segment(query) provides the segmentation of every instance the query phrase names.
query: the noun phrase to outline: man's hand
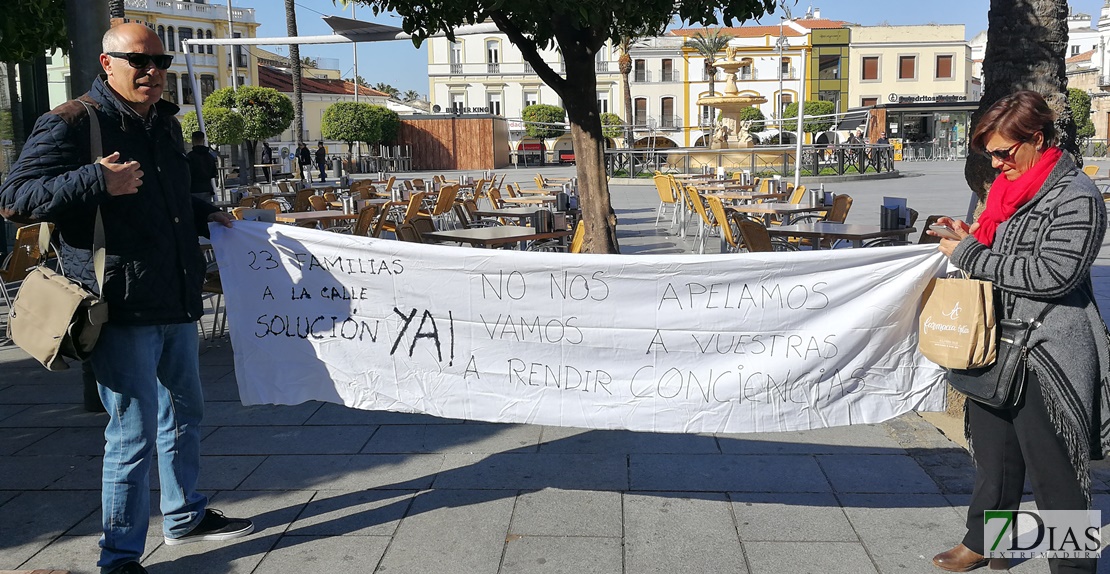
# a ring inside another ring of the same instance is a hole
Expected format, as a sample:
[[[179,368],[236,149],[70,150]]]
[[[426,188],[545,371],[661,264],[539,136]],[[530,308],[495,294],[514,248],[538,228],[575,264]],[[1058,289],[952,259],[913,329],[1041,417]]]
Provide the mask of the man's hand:
[[[133,194],[137,193],[142,181],[143,173],[138,162],[134,161],[123,163],[117,163],[120,157],[119,152],[115,152],[97,162],[101,165],[109,195],[116,196]]]
[[[215,222],[227,228],[232,228],[232,222],[235,220],[229,216],[226,212],[218,211],[210,214],[207,219],[210,222]]]

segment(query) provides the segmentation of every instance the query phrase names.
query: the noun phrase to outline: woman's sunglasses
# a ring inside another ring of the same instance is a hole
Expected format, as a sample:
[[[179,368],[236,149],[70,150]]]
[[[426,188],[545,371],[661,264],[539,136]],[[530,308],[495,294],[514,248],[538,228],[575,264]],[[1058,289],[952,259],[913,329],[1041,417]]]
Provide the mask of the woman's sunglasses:
[[[107,52],[107,55],[127,60],[129,65],[133,68],[143,70],[148,69],[151,63],[160,70],[166,70],[172,65],[173,55],[151,55],[140,53]]]
[[[984,153],[990,158],[996,159],[1001,162],[1010,162],[1015,154],[1018,147],[1025,143],[1025,141],[1018,141],[1018,142],[1006,149],[990,150],[984,150]]]

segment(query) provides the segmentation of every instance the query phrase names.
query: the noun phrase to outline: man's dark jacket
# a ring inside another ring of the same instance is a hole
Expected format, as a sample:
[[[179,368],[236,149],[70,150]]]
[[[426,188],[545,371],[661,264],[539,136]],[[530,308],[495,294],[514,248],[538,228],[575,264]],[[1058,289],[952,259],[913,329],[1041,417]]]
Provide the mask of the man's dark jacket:
[[[101,77],[94,81],[92,89],[82,97],[97,109],[105,157],[120,151],[119,163],[136,160],[144,174],[137,194],[110,197],[101,166],[90,158],[89,118],[86,109],[79,101],[69,101],[40,117],[8,179],[0,189],[0,216],[20,220],[54,221],[64,243],[79,249],[91,248],[94,216],[100,206],[104,223],[107,258],[104,294],[109,306],[111,324],[146,325],[192,322],[202,316],[201,291],[205,269],[198,243],[198,235],[207,235],[206,218],[217,209],[190,195],[190,175],[180,125],[174,116],[179,107],[162,99],[155,104],[157,115],[148,131],[135,115],[124,111]]]

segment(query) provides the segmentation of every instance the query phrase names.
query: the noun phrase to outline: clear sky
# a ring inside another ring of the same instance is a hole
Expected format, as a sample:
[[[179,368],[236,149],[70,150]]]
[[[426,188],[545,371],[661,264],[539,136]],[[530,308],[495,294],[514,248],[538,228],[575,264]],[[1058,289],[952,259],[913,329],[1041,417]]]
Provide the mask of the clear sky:
[[[820,9],[822,18],[842,20],[862,25],[958,24],[965,24],[967,39],[986,29],[989,0],[928,0],[924,1],[886,0],[835,0],[811,2],[804,0],[791,4],[787,1],[794,17],[801,17],[809,6]],[[429,88],[427,76],[427,53],[424,48],[416,49],[409,40],[361,44],[358,48],[359,75],[372,84],[384,82],[404,91],[413,89],[426,96]],[[297,0],[298,31],[300,35],[319,35],[332,33],[321,19],[323,15],[351,15],[351,8],[342,11],[332,0]],[[232,6],[254,8],[259,23],[258,36],[286,36],[284,4],[281,0],[231,0]],[[301,56],[338,59],[343,77],[352,77],[353,48],[349,45],[333,46],[301,46]],[[1091,14],[1097,23],[1103,0],[1072,0],[1070,4],[1075,12]],[[369,8],[361,6],[355,8],[357,18],[400,26],[399,17],[385,15],[374,18]],[[778,23],[778,14],[763,16],[762,22]],[[274,52],[286,54],[286,48],[267,47]],[[227,0],[211,0],[215,3]]]

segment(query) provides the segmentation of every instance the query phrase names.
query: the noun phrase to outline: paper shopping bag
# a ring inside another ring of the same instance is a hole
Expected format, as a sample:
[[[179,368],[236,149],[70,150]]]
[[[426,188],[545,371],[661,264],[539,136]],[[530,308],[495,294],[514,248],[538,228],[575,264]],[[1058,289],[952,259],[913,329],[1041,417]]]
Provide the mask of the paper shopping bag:
[[[919,349],[925,357],[943,367],[951,369],[969,369],[989,366],[995,362],[997,350],[996,322],[992,282],[964,278],[936,278],[925,291],[919,325]]]

